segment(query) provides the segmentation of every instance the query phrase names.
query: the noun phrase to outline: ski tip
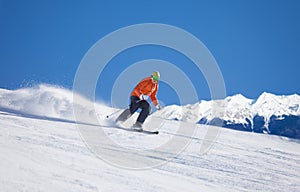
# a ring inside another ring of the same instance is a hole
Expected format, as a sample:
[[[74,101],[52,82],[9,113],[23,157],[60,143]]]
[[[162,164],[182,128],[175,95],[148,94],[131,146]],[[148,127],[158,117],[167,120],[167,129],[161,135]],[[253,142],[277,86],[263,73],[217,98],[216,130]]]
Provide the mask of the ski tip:
[[[159,131],[149,131],[150,134],[159,134]]]
[[[148,134],[159,134],[159,131],[155,131],[143,130],[139,130],[141,131],[136,131],[138,132]]]

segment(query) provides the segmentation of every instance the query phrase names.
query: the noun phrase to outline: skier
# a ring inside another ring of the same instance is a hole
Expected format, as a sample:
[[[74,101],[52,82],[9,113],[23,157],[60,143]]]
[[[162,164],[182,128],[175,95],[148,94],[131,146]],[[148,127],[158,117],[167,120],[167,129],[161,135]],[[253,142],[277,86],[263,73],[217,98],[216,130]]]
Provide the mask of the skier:
[[[144,122],[148,116],[151,110],[151,106],[150,105],[147,101],[150,96],[150,98],[154,106],[159,110],[162,108],[157,99],[156,96],[158,89],[158,81],[160,77],[160,73],[158,71],[154,71],[151,76],[143,79],[138,83],[132,92],[130,98],[130,104],[128,109],[124,110],[116,120],[117,124],[119,122],[124,122],[140,108],[142,110],[141,111],[137,119],[135,124],[131,127],[139,131],[143,131],[142,127]]]

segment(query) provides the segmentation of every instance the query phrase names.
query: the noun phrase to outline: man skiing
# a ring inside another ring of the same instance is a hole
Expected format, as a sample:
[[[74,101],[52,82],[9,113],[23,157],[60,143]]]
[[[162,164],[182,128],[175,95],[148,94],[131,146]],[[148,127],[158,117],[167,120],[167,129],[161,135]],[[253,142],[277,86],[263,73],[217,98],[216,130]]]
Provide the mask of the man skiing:
[[[139,131],[143,131],[142,127],[144,122],[148,116],[151,110],[151,106],[150,105],[147,101],[150,96],[151,101],[156,108],[156,109],[160,110],[161,108],[156,97],[156,96],[158,89],[158,81],[160,77],[160,73],[158,71],[154,71],[151,76],[143,79],[138,83],[132,92],[130,98],[130,105],[128,109],[124,110],[116,120],[116,122],[124,122],[140,108],[142,110],[141,111],[135,123],[132,128],[133,128]]]

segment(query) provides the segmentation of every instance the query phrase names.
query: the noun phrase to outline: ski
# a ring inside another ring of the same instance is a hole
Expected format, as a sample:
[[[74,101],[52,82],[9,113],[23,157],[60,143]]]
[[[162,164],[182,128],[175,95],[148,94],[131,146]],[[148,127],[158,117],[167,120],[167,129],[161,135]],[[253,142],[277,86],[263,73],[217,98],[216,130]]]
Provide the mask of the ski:
[[[120,129],[127,131],[136,132],[146,134],[151,134],[156,135],[154,134],[159,134],[159,131],[153,131],[142,129],[144,130],[139,130],[131,128],[124,127],[120,125],[115,125],[115,128]]]
[[[146,134],[159,134],[159,131],[153,131],[145,130],[141,130],[129,129],[132,131]]]

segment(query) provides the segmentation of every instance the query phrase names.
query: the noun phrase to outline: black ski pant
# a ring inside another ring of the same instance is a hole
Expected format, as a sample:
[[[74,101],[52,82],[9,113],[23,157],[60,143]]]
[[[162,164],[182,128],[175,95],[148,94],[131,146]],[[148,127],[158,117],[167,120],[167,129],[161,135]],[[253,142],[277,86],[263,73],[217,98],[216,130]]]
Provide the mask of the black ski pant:
[[[149,103],[145,100],[141,100],[137,97],[135,96],[131,96],[130,99],[130,113],[133,114],[134,114],[140,107],[141,111],[137,119],[137,122],[144,123],[144,122],[149,114],[151,110],[151,107]]]

